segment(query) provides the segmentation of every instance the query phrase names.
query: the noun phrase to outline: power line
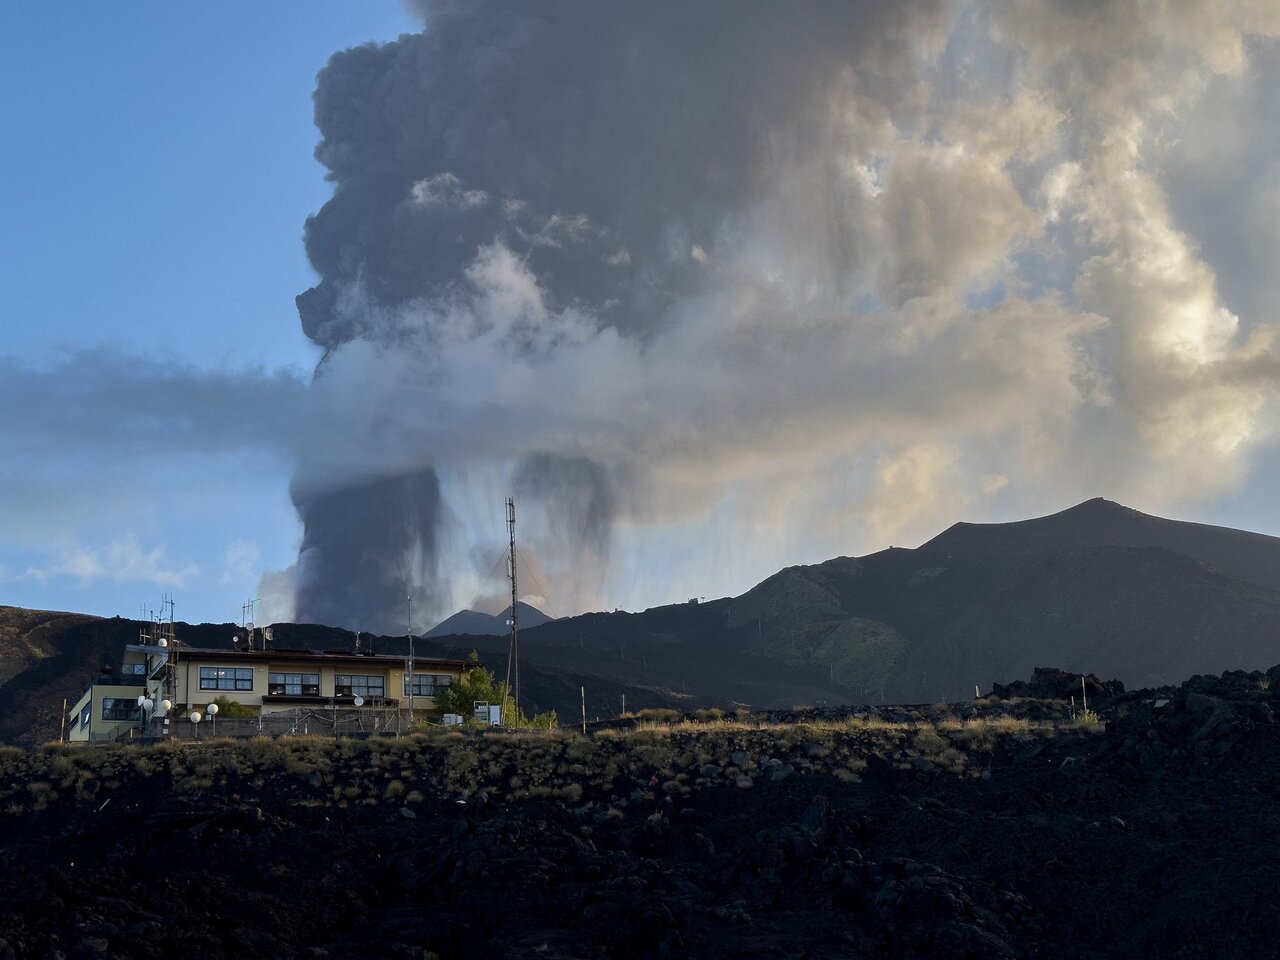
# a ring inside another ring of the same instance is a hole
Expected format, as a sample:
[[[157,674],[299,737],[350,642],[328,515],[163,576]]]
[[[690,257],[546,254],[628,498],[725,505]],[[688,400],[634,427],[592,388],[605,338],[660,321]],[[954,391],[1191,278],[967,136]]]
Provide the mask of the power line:
[[[526,569],[534,580],[535,584],[544,600],[553,619],[559,619],[555,611],[548,594],[539,581],[533,567],[528,561],[521,551],[520,556],[524,563]]]
[[[473,610],[484,595],[484,594],[498,569],[502,564],[504,560],[508,559],[508,553],[505,548],[499,555],[489,573],[483,582],[479,591],[468,606]]]

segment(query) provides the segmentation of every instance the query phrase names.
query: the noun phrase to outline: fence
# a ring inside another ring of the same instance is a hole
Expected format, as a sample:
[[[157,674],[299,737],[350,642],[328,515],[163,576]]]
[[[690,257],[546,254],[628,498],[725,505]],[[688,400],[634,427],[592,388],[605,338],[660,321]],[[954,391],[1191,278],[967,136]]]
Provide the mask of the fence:
[[[317,708],[298,708],[252,717],[205,718],[196,725],[185,715],[169,718],[167,728],[162,718],[153,718],[139,734],[148,739],[164,738],[183,740],[210,739],[214,737],[234,737],[245,738],[259,736],[310,735],[359,737],[382,734],[394,734],[410,729],[407,713],[394,708]]]

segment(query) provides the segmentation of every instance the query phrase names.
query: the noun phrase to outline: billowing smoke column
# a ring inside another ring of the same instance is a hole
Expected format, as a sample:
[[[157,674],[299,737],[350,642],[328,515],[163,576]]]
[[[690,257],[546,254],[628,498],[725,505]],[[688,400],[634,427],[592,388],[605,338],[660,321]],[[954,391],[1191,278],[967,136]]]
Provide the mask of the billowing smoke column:
[[[958,517],[1053,507],[1100,491],[1153,509],[1229,487],[1272,422],[1272,328],[1232,313],[1186,225],[1173,216],[1163,180],[1208,93],[1245,102],[1275,63],[1252,50],[1253,37],[1280,31],[1272,4],[1160,4],[990,3],[720,0],[604,4],[582,0],[422,0],[423,33],[338,53],[320,75],[314,103],[334,196],[306,225],[306,249],[321,281],[297,299],[304,330],[326,353],[316,372],[293,496],[306,530],[297,573],[299,617],[399,632],[407,593],[427,617],[470,600],[492,565],[507,493],[520,498],[532,571],[562,613],[601,603],[643,603],[739,589],[782,564],[886,545]],[[1241,150],[1277,131],[1241,122]],[[1247,275],[1234,302],[1266,302]],[[1180,190],[1209,189],[1182,165]]]
[[[385,478],[297,500],[304,528],[296,604],[310,622],[359,626],[375,624],[389,634],[408,630],[409,594],[416,589],[421,608],[430,609],[444,599],[429,591],[437,557],[435,536],[440,524],[440,500],[437,478],[430,469],[406,475]],[[394,613],[402,613],[398,624]]]

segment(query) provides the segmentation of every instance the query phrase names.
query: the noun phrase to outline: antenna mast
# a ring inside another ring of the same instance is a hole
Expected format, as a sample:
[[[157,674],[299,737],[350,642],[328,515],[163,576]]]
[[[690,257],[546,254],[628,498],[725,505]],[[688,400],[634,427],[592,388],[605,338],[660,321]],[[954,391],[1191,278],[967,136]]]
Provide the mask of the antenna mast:
[[[511,613],[509,623],[511,629],[506,684],[506,690],[512,693],[515,715],[512,719],[513,726],[520,715],[520,688],[518,654],[518,612],[517,559],[515,536],[515,511],[514,500],[509,497],[506,502],[509,537],[509,553],[508,562],[511,587]]]
[[[178,674],[177,663],[179,654],[174,625],[174,601],[171,594],[162,595],[161,612],[156,621],[156,631],[159,636],[157,641],[160,646],[167,648],[164,685],[164,698],[176,703],[177,678]],[[164,621],[167,613],[167,623]]]
[[[414,660],[414,638],[412,624],[412,597],[410,594],[407,598],[408,610],[408,645],[407,678],[409,709],[409,725],[412,732],[414,723],[414,676],[413,672]]]

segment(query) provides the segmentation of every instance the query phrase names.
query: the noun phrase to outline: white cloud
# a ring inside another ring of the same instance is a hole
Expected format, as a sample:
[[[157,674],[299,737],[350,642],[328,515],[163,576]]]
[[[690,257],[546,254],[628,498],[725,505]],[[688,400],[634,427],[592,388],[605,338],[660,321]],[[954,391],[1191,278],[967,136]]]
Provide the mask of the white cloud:
[[[411,188],[411,198],[414,204],[423,207],[447,206],[463,210],[484,206],[490,198],[485,191],[464,189],[458,178],[451,173],[445,172],[414,182]]]
[[[49,564],[28,567],[20,577],[44,582],[57,578],[70,578],[86,586],[103,580],[118,584],[142,584],[163,587],[181,588],[201,572],[195,564],[170,560],[167,545],[159,544],[146,549],[131,535],[99,549],[70,543],[59,546]]]
[[[260,550],[256,543],[243,540],[235,540],[228,544],[224,552],[221,573],[218,580],[222,585],[252,583],[260,571]]]

